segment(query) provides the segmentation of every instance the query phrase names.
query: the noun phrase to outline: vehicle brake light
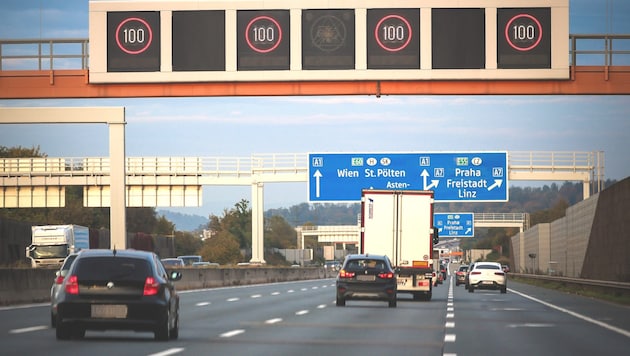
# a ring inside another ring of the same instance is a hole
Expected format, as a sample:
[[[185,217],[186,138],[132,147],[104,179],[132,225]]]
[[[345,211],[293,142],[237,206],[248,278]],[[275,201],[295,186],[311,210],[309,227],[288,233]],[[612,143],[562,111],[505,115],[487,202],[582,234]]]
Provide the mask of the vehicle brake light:
[[[495,272],[494,274],[496,275],[503,276],[506,274],[503,272]]]
[[[77,295],[79,294],[79,290],[78,279],[76,275],[71,275],[68,279],[68,280],[65,286],[65,290],[67,294]]]
[[[59,285],[63,283],[64,279],[64,277],[62,276],[57,276],[55,279],[55,284]]]
[[[473,275],[477,275],[482,273],[478,271],[474,271],[469,274]]]
[[[394,274],[391,272],[385,272],[383,273],[379,273],[378,276],[379,278],[386,279],[392,279],[394,278]]]
[[[339,277],[342,278],[353,278],[355,276],[355,272],[349,272],[342,269],[339,274]]]
[[[150,276],[146,278],[144,288],[143,295],[145,296],[149,296],[158,294],[159,288],[159,283],[157,283],[153,277]]]

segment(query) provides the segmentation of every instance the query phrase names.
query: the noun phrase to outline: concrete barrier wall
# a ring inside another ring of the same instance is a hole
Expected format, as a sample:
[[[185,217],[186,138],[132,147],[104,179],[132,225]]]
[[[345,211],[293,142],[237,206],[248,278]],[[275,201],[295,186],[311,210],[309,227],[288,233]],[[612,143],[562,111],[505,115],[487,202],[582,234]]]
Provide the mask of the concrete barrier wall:
[[[593,196],[568,208],[564,217],[549,224],[539,224],[530,229],[511,237],[516,271],[530,271],[535,268],[534,272],[568,277],[596,279],[626,282],[630,282],[630,247],[628,231],[630,231],[630,176]],[[528,256],[529,253],[537,253],[536,261],[532,261]]]
[[[182,279],[176,283],[177,289],[182,290],[210,288],[243,285],[330,278],[337,275],[326,271],[322,268],[276,268],[184,268],[180,269],[183,275]],[[50,301],[50,291],[55,275],[55,269],[7,268],[0,268],[0,305],[7,305]]]

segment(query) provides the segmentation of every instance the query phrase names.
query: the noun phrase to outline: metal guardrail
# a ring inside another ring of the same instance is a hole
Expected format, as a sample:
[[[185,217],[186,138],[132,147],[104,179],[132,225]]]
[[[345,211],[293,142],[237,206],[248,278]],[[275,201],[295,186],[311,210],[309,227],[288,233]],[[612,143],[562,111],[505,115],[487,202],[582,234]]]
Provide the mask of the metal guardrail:
[[[14,40],[0,39],[0,70],[30,70],[89,69],[89,39],[75,39],[18,39]],[[630,64],[630,34],[569,34],[569,65],[573,66],[582,65],[601,65],[605,66]]]
[[[630,283],[624,282],[610,281],[576,278],[555,276],[515,273],[510,272],[509,274],[519,278],[561,283],[574,286],[578,286],[582,288],[595,289],[601,290],[609,293],[627,297],[630,297]]]
[[[0,70],[47,70],[70,69],[82,69],[84,70],[89,68],[89,39],[69,38],[71,39],[29,39],[7,40],[0,39]]]
[[[606,66],[619,65],[630,65],[630,35],[626,34],[574,34],[569,36],[570,42],[570,65],[577,65],[578,57],[582,63],[587,62],[592,62],[595,58],[596,62],[592,65],[602,65]],[[613,58],[619,59],[624,58],[618,63],[613,63]],[[603,63],[597,60],[603,60]]]

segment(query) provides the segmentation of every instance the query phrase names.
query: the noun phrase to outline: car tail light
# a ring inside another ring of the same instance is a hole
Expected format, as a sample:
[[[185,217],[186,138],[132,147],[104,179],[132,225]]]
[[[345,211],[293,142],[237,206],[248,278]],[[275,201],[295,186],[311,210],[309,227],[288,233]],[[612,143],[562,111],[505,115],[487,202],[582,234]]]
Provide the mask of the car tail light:
[[[495,272],[494,274],[496,275],[503,276],[506,274],[503,272]]]
[[[349,272],[342,269],[339,274],[339,277],[342,278],[353,278],[355,276],[355,272]]]
[[[482,273],[478,271],[474,271],[469,274],[474,275],[478,275]]]
[[[68,277],[68,280],[65,286],[65,290],[67,294],[77,295],[79,294],[79,290],[78,279],[76,275],[72,275]]]
[[[55,279],[55,284],[59,285],[63,283],[64,279],[64,277],[62,276],[57,276]]]
[[[143,295],[146,296],[150,296],[158,294],[159,290],[159,283],[157,283],[153,277],[150,276],[146,278],[144,288]]]
[[[378,276],[379,278],[386,279],[392,279],[394,278],[394,274],[391,272],[385,272],[383,273],[379,273]]]

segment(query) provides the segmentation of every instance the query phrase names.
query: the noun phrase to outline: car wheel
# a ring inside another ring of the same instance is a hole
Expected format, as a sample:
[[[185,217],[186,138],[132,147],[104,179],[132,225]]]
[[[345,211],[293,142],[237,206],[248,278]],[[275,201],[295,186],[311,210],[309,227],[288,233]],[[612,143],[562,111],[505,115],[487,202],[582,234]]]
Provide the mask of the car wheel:
[[[56,317],[51,310],[51,327],[54,328],[56,327]]]
[[[57,322],[56,331],[56,338],[59,340],[67,340],[71,338],[71,331],[69,326],[64,324],[64,323]]]
[[[507,293],[507,287],[505,286],[501,288],[501,293],[503,294]]]
[[[338,296],[336,299],[336,305],[339,306],[345,306],[346,304],[345,299],[343,298]]]
[[[76,327],[71,330],[71,334],[72,338],[77,339],[83,339],[85,336],[86,330],[81,328]]]
[[[171,312],[167,311],[166,317],[162,320],[160,326],[159,324],[154,332],[154,336],[156,340],[161,341],[167,341],[169,338],[170,324],[169,326],[170,313]]]
[[[170,338],[174,340],[178,339],[179,333],[179,314],[178,312],[175,318],[174,325],[174,326],[170,331]]]
[[[393,299],[389,300],[389,303],[388,304],[389,308],[396,308],[397,306],[397,299],[395,296]]]
[[[474,288],[471,284],[469,287],[468,285],[468,291],[469,293],[473,293],[474,292]]]

